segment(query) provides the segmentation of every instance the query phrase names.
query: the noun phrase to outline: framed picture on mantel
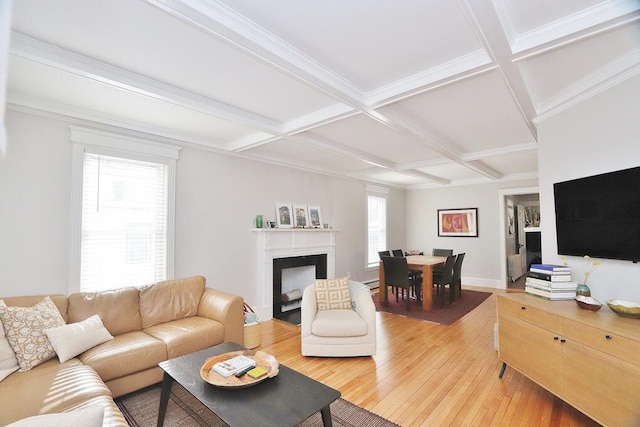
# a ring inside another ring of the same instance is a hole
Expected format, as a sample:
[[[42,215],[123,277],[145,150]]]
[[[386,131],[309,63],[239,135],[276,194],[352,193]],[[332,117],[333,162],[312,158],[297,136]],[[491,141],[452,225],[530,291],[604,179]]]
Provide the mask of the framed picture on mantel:
[[[291,228],[293,225],[292,208],[290,203],[281,202],[277,202],[275,206],[276,214],[276,222],[278,228]]]
[[[294,227],[300,228],[304,228],[308,227],[307,209],[307,205],[303,204],[293,204],[293,223]]]
[[[322,220],[321,211],[319,206],[315,206],[309,205],[308,208],[309,226],[313,228],[321,228],[322,226]]]
[[[461,237],[478,237],[478,208],[468,208],[466,209],[438,209],[438,236]]]

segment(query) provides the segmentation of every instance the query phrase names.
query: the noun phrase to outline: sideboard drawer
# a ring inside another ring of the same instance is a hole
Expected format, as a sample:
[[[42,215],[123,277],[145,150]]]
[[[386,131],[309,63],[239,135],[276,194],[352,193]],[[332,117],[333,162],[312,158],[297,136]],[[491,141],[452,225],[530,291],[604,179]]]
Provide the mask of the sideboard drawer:
[[[566,339],[571,339],[613,356],[634,364],[640,367],[640,342],[605,331],[595,327],[586,325],[575,321],[564,318],[561,321],[561,333]]]
[[[558,332],[560,331],[560,323],[559,316],[550,313],[533,307],[529,305],[509,300],[505,298],[499,297],[498,300],[498,312],[502,315],[509,315],[551,331]]]

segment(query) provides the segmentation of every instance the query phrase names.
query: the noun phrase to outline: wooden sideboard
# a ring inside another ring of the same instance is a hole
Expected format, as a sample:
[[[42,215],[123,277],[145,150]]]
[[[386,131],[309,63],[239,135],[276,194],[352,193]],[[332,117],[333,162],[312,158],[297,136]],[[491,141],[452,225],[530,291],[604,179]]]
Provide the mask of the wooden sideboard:
[[[523,293],[499,294],[497,304],[499,357],[506,365],[515,369],[604,426],[640,426],[640,319],[620,318],[605,305],[597,312],[580,309],[574,301],[551,301]]]

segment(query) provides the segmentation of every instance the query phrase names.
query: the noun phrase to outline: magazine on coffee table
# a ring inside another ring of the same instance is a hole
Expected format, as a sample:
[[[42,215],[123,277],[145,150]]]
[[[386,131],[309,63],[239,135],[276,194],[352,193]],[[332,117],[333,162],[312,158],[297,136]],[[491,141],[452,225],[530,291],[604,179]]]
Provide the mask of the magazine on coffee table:
[[[236,374],[245,370],[248,368],[255,367],[257,363],[252,359],[243,355],[240,355],[217,363],[213,365],[212,369],[216,372],[224,377],[227,377]]]

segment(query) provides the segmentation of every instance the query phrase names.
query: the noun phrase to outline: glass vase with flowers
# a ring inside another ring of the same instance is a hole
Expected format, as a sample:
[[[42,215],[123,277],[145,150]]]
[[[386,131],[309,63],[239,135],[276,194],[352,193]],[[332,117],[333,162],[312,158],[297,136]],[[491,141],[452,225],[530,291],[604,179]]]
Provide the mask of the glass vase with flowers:
[[[576,295],[582,295],[587,297],[591,297],[591,291],[587,284],[587,281],[591,274],[598,265],[600,265],[600,261],[592,261],[589,255],[584,255],[583,258],[586,264],[584,269],[583,274],[582,280],[579,280],[576,289]],[[564,261],[564,265],[568,265],[568,262],[566,261],[566,257],[561,257]]]

